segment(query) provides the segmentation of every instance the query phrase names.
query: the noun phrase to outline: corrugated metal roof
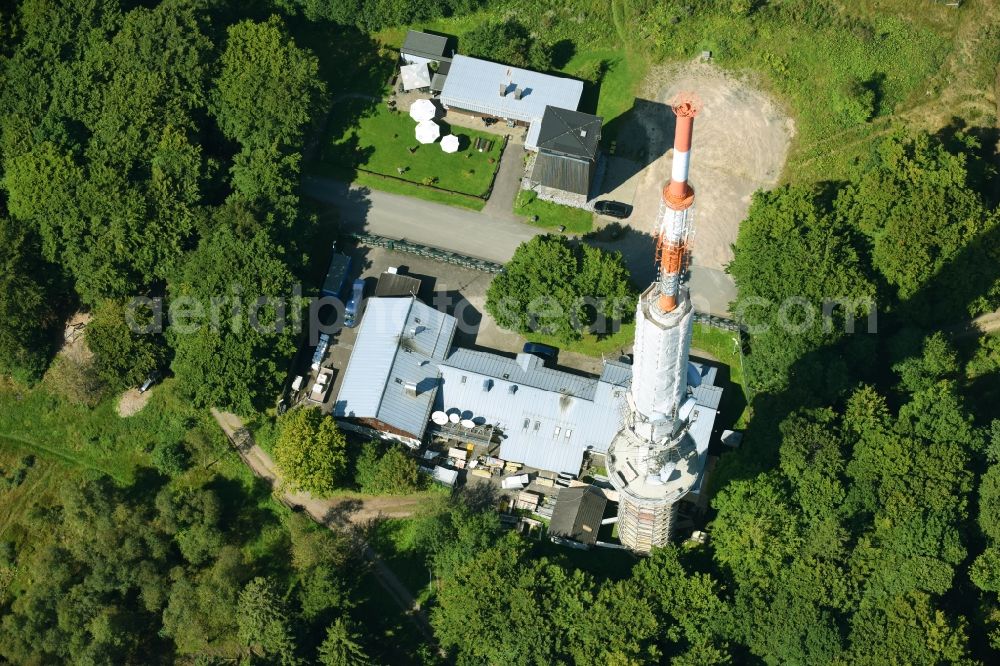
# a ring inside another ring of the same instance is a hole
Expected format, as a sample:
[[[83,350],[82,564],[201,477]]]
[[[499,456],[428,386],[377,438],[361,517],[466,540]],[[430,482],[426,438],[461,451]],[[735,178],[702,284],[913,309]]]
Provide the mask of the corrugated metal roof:
[[[424,432],[440,381],[436,362],[444,357],[451,345],[456,325],[454,318],[431,308],[412,298],[373,298],[369,300],[333,411],[335,417],[375,418],[391,426],[420,437]],[[416,385],[416,396],[408,392],[407,385]]]
[[[692,393],[699,406],[705,407],[717,410],[721,400],[722,392],[722,388],[703,384],[703,385],[692,388]]]
[[[522,354],[515,360],[488,353],[458,349],[439,365],[443,382],[436,401],[436,410],[458,409],[466,417],[496,426],[504,433],[499,456],[539,469],[575,473],[579,471],[584,452],[590,449],[604,453],[616,432],[620,429],[626,390],[623,386],[545,368],[537,357]],[[611,373],[620,375],[621,369],[616,367]]]
[[[446,106],[503,118],[529,122],[542,118],[546,106],[575,110],[579,105],[583,90],[583,81],[550,75],[461,55],[454,55],[440,99]],[[521,98],[517,100],[513,91],[518,88],[522,91]],[[505,86],[506,94],[501,97],[499,93],[501,86]]]
[[[589,194],[592,167],[594,163],[574,158],[540,151],[535,160],[530,179],[543,186],[584,195]]]

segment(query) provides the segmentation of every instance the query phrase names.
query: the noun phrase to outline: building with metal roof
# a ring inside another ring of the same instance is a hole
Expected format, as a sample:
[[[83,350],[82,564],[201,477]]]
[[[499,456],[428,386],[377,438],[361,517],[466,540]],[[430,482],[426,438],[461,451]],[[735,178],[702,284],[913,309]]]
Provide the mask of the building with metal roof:
[[[586,201],[594,174],[599,143],[601,136],[602,118],[586,113],[548,106],[540,122],[533,124],[526,138],[525,148],[538,151],[532,170],[531,181],[538,187],[581,195]]]
[[[435,408],[442,411],[457,410],[462,416],[475,422],[492,425],[501,435],[499,456],[534,468],[574,474],[579,472],[584,454],[588,451],[603,453],[621,426],[627,382],[627,366],[614,362],[607,362],[601,377],[586,377],[546,367],[537,356],[521,353],[514,359],[490,353],[457,348],[439,364],[442,382]]]
[[[564,540],[573,541],[590,547],[596,543],[607,502],[605,494],[598,488],[592,485],[565,487],[559,491],[549,528],[549,533],[553,541],[558,543]]]
[[[579,105],[583,90],[583,82],[570,78],[554,76],[476,58],[456,54],[453,58],[439,99],[446,108],[478,115],[499,118],[527,125],[541,119],[547,106],[575,110]]]
[[[345,373],[341,387],[333,407],[333,415],[344,423],[346,427],[395,439],[414,447],[422,441],[440,383],[437,362],[443,359],[451,347],[456,327],[456,319],[427,306],[412,296],[408,298],[373,298],[369,300]]]
[[[377,282],[374,297],[408,297],[418,295],[421,284],[420,280],[411,276],[400,274],[394,268],[381,274]]]
[[[412,296],[407,298],[370,298],[332,413],[347,426],[419,446],[429,432],[487,444],[500,441],[499,457],[541,470],[578,474],[585,453],[605,454],[622,428],[629,410],[627,394],[632,380],[632,366],[615,361],[605,361],[601,376],[586,376],[546,366],[541,358],[524,352],[513,358],[495,353],[452,347],[457,320],[429,307]],[[692,460],[687,464],[692,475],[704,465],[722,390],[714,386],[716,368],[691,362],[688,371],[692,414],[688,438]],[[439,426],[429,422],[432,411],[456,414],[464,425],[449,423]]]
[[[413,30],[409,30],[400,51],[401,60],[408,64],[428,64],[432,62],[440,62],[449,60],[448,45],[448,37]]]

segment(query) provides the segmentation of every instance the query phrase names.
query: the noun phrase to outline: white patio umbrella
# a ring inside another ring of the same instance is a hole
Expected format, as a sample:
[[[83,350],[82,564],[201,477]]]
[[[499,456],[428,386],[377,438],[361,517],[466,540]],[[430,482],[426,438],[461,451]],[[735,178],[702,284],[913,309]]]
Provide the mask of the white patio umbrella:
[[[433,102],[428,99],[419,99],[411,104],[409,111],[411,118],[418,122],[428,121],[433,119],[436,114],[436,108]]]
[[[434,142],[440,137],[440,127],[435,123],[428,120],[419,123],[416,127],[415,134],[418,141],[423,144],[429,144]]]
[[[458,137],[452,134],[442,137],[440,144],[444,153],[456,153],[459,149],[459,141]]]

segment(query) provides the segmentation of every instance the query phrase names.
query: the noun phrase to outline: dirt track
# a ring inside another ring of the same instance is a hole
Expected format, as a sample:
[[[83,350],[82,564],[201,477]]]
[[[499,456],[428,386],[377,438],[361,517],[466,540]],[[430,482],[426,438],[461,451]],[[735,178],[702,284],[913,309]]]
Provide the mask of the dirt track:
[[[650,154],[659,156],[640,174],[632,219],[649,232],[656,217],[659,201],[657,194],[670,177],[673,118],[667,106],[681,92],[695,92],[702,101],[702,108],[695,122],[690,179],[697,192],[693,265],[722,270],[732,258],[731,244],[735,242],[740,222],[744,219],[754,190],[775,186],[782,171],[794,131],[793,123],[772,100],[747,82],[706,63],[689,62],[656,68],[647,77],[642,96],[652,103],[637,105],[636,121],[647,126],[645,134],[650,138]]]

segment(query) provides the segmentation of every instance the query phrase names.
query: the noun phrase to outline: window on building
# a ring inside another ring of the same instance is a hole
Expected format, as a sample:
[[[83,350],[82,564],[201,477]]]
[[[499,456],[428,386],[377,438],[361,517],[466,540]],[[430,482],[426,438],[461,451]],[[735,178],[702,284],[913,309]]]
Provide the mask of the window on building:
[[[568,439],[571,437],[573,430],[571,429],[566,429],[565,433],[565,437]]]
[[[461,375],[461,383],[464,384],[467,382],[467,376],[463,375],[462,377]]]
[[[535,421],[533,430],[537,432],[540,428],[540,421]]]
[[[556,426],[554,432],[554,437],[558,437],[561,431],[561,428],[558,426]]]
[[[530,419],[525,418],[523,424],[523,429],[527,430],[529,426],[530,422]]]

